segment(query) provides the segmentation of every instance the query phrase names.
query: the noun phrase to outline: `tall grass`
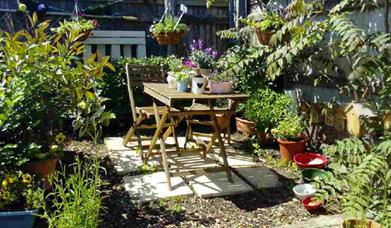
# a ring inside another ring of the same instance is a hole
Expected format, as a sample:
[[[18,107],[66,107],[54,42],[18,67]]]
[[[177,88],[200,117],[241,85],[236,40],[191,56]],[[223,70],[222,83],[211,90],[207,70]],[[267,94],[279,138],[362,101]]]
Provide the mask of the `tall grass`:
[[[76,158],[76,163],[72,165],[71,173],[68,176],[65,168],[60,172],[56,172],[50,179],[53,189],[54,190],[45,197],[43,190],[41,190],[42,202],[45,202],[42,207],[43,211],[42,218],[46,219],[50,228],[94,228],[99,226],[99,214],[102,207],[102,196],[100,190],[103,184],[99,174],[100,166],[97,158],[92,162],[81,162],[79,158]]]

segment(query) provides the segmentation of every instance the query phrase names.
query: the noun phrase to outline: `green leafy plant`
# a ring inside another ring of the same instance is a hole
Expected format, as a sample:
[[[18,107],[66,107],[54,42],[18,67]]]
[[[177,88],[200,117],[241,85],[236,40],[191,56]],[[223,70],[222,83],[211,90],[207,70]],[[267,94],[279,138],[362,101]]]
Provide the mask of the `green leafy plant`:
[[[33,181],[33,177],[29,174],[18,171],[9,171],[5,172],[0,172],[0,211],[18,211],[23,210],[38,209],[40,201],[36,196],[35,192],[37,188]]]
[[[180,72],[174,72],[174,75],[176,79],[176,81],[181,82],[183,82],[190,79],[193,75],[193,72],[191,71],[182,71]]]
[[[316,197],[322,200],[326,200],[329,204],[332,202],[342,203],[342,212],[346,218],[355,218],[364,221],[369,217],[379,222],[385,226],[389,225],[391,216],[390,210],[391,201],[389,195],[389,190],[391,186],[391,173],[389,169],[389,163],[391,160],[391,140],[387,139],[378,144],[372,145],[365,144],[358,139],[352,138],[337,142],[337,144],[330,146],[324,150],[331,158],[334,176],[325,177],[317,180],[313,183],[317,189]]]
[[[154,23],[150,28],[150,32],[154,34],[158,34],[175,33],[183,33],[188,31],[188,27],[186,24],[182,23],[179,23],[177,26],[178,18],[171,16],[166,15],[162,21],[157,23]]]
[[[60,22],[58,27],[51,29],[55,33],[63,35],[70,32],[71,31],[77,31],[78,33],[82,33],[96,29],[99,25],[97,21],[98,20],[87,20],[83,18],[77,18],[79,19],[65,20],[62,22]]]
[[[137,170],[137,174],[149,174],[157,172],[158,168],[156,165],[152,165],[144,164],[140,166],[139,166]]]
[[[259,30],[262,31],[270,31],[274,32],[278,30],[283,26],[285,22],[283,18],[277,13],[275,12],[262,11],[260,12],[255,14],[251,14],[246,18],[241,20],[244,24]]]
[[[102,197],[100,189],[104,183],[101,179],[99,174],[100,168],[98,159],[95,159],[94,162],[81,162],[79,158],[77,158],[69,176],[64,167],[63,172],[57,172],[49,178],[54,190],[46,196],[42,188],[40,191],[41,202],[46,202],[45,198],[50,199],[50,205],[47,203],[43,203],[42,208],[43,213],[39,216],[47,220],[48,226],[51,228],[56,227],[60,228],[71,227],[77,227],[96,228],[99,224],[99,214],[102,208]]]
[[[243,113],[245,118],[252,121],[256,122],[257,130],[264,132],[268,132],[278,124],[282,120],[288,115],[288,109],[291,102],[290,98],[284,94],[282,94],[275,92],[270,89],[266,88],[267,89],[261,89],[256,92],[252,94],[251,98],[242,106]]]
[[[24,164],[30,160],[49,158],[61,145],[56,141],[56,136],[69,130],[69,124],[80,108],[78,104],[82,102],[88,103],[98,98],[98,94],[94,92],[95,81],[101,77],[106,67],[113,68],[108,62],[108,56],[96,61],[96,54],[83,61],[80,57],[84,50],[84,45],[76,40],[79,34],[77,31],[71,31],[65,42],[58,42],[61,35],[53,36],[48,32],[49,22],[37,23],[38,19],[35,14],[30,19],[33,28],[31,32],[22,31],[12,34],[1,31],[0,38],[3,44],[0,48],[1,56],[0,61],[0,133],[0,151],[5,152],[0,155],[0,163],[10,169]]]
[[[79,109],[76,115],[76,118],[74,124],[75,130],[79,130],[79,137],[87,136],[91,138],[96,146],[102,137],[103,127],[108,126],[110,122],[110,120],[115,118],[115,114],[105,111],[105,107],[104,102],[108,99],[97,97],[99,98],[85,102],[83,101],[78,104]]]
[[[272,134],[277,138],[282,140],[293,141],[299,141],[303,139],[303,135],[305,131],[305,126],[304,121],[302,117],[295,114],[288,114],[283,120],[279,122],[276,128],[272,129]]]

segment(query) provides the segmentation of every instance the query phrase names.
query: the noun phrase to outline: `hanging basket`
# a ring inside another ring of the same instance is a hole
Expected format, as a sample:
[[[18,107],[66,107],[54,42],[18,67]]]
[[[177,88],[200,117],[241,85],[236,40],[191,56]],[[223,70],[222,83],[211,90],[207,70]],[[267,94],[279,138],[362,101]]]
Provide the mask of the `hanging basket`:
[[[269,45],[270,40],[273,34],[274,34],[273,32],[268,30],[264,31],[260,31],[259,29],[256,29],[256,34],[259,42],[264,45]]]
[[[174,32],[171,32],[167,33],[153,33],[153,37],[155,38],[159,45],[177,45],[180,41],[182,37],[184,34],[183,32],[179,33]]]
[[[79,33],[83,35],[81,36],[77,39],[77,41],[82,42],[83,42],[89,38],[92,31],[93,30],[89,30]]]

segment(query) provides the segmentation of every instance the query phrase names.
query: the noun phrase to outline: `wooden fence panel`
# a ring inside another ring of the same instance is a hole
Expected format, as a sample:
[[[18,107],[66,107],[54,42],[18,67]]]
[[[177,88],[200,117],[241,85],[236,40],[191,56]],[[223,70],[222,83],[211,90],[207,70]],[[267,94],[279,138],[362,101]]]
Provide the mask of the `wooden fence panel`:
[[[107,30],[140,31],[145,31],[147,35],[146,40],[146,55],[165,55],[167,47],[159,46],[149,33],[149,28],[152,23],[160,19],[164,11],[164,0],[123,0],[104,9],[89,10],[85,14],[97,15],[97,19],[101,25],[100,30]],[[205,6],[205,0],[183,0],[182,2],[188,6],[188,13],[184,16],[183,21],[188,24],[190,29],[189,33],[184,36],[182,42],[176,49],[185,54],[184,47],[188,48],[192,40],[197,39],[201,39],[205,40],[206,45],[216,49],[221,52],[227,48],[227,42],[216,37],[216,32],[228,28],[229,13],[228,4],[218,1],[216,5],[208,11]],[[69,0],[40,0],[40,2],[49,5],[50,7],[62,9],[65,12],[59,13],[51,13],[46,17],[51,20],[55,23],[68,17],[74,8],[73,1]],[[79,0],[79,9],[88,9],[97,4],[102,4],[106,1],[98,0]],[[125,20],[122,16],[131,16],[138,17],[136,21]],[[12,0],[0,0],[0,6],[6,6],[6,3]],[[10,10],[16,5],[14,4],[8,4]],[[179,12],[179,3],[176,7],[176,11]]]

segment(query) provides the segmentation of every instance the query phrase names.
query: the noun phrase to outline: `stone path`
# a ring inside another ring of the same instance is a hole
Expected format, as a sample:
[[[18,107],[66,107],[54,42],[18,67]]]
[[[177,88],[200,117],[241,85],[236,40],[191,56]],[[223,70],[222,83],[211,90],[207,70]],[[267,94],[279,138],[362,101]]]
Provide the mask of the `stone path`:
[[[208,154],[206,158],[202,159],[199,153],[193,152],[188,152],[179,154],[175,152],[167,154],[171,172],[175,173],[175,170],[186,171],[190,172],[181,176],[176,176],[172,177],[173,191],[169,191],[167,185],[162,167],[158,156],[152,158],[149,162],[150,165],[157,165],[159,173],[131,176],[124,176],[123,180],[125,189],[135,201],[147,201],[170,197],[179,196],[196,195],[202,197],[212,197],[236,194],[252,191],[256,188],[275,188],[281,185],[277,174],[273,171],[265,167],[260,167],[259,164],[253,161],[252,157],[245,152],[235,149],[231,146],[227,146],[228,161],[231,168],[239,175],[233,174],[234,183],[228,182],[225,171],[221,171],[222,158],[219,154],[219,147],[213,147],[214,153]],[[143,164],[137,151],[135,143],[122,146],[122,138],[117,137],[105,138],[105,143],[108,148],[110,158],[114,162],[117,173],[121,175],[125,175],[137,172],[138,168]],[[184,137],[178,138],[180,146],[183,146]],[[173,139],[169,138],[166,143],[172,143]],[[221,170],[217,171],[212,172],[212,170]]]
[[[308,220],[293,224],[277,227],[280,228],[339,228],[340,226],[343,222],[343,217],[340,215],[328,215],[326,216],[322,215]]]

